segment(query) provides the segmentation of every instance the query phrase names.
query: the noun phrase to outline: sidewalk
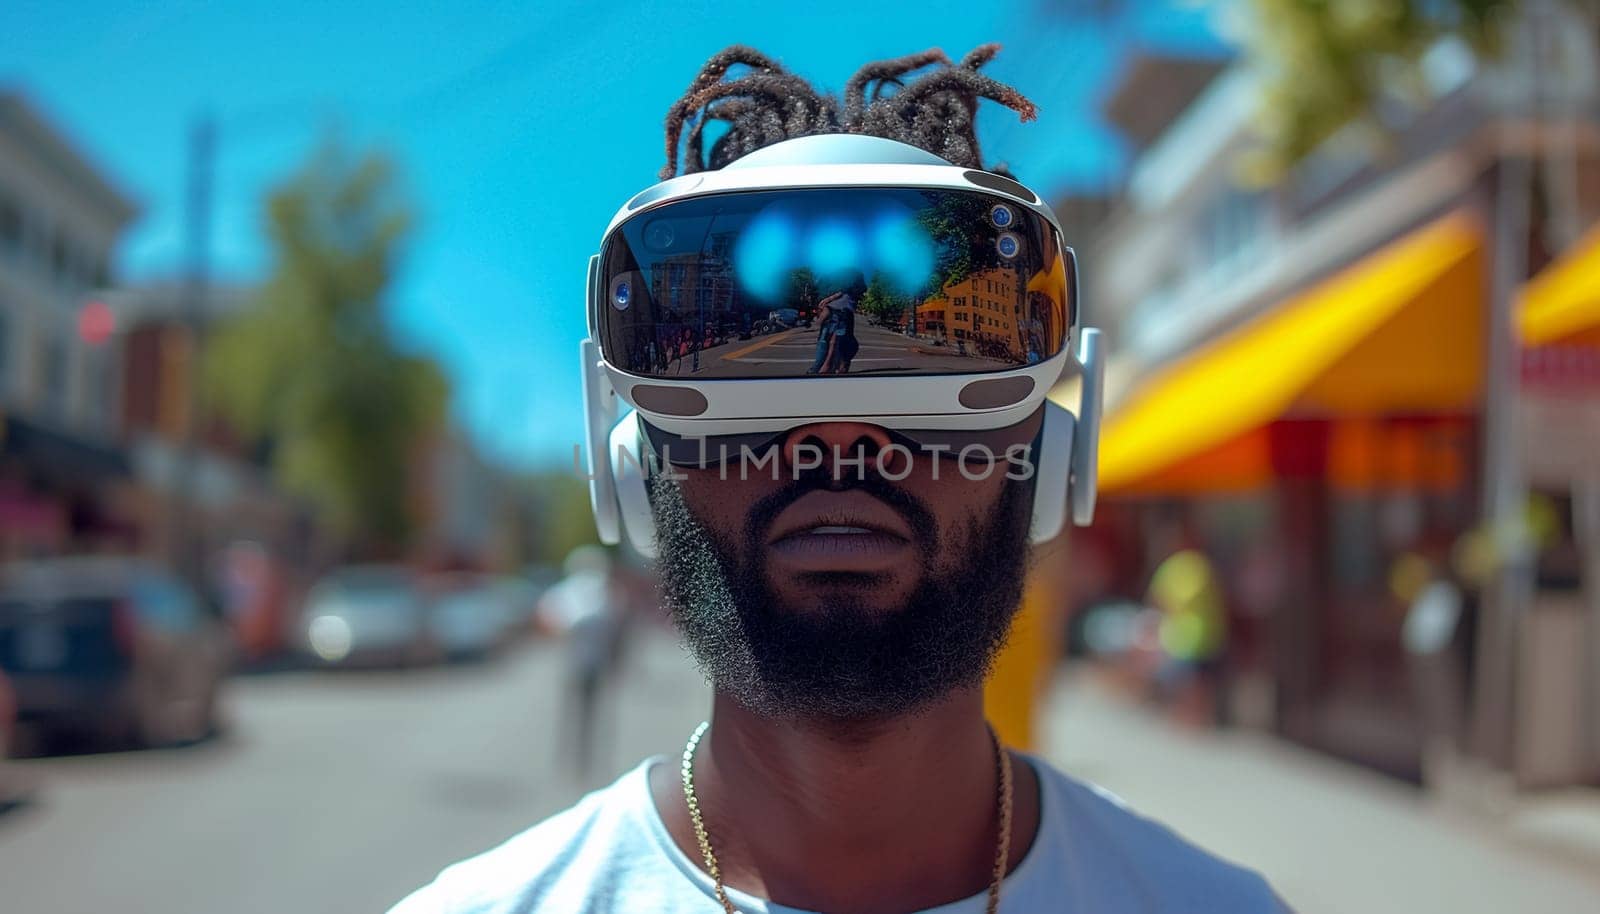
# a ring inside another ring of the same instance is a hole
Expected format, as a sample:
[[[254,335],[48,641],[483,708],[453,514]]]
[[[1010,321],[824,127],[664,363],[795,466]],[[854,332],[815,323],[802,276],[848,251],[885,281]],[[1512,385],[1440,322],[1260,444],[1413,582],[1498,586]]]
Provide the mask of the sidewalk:
[[[1367,914],[1371,912],[1446,912],[1450,914],[1565,914],[1600,910],[1600,862],[1545,852],[1486,821],[1446,812],[1409,787],[1256,732],[1188,733],[1126,703],[1083,672],[1067,672],[1052,685],[1041,752],[1054,763],[1119,795],[1134,809],[1163,822],[1202,847],[1262,872],[1300,914]]]

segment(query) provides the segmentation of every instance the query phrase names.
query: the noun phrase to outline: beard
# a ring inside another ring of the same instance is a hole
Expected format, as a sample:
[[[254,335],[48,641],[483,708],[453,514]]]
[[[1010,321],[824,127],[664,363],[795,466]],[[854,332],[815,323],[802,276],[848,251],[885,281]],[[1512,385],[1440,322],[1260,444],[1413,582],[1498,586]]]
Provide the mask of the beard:
[[[872,577],[852,572],[807,576],[822,595],[804,606],[785,605],[765,573],[766,529],[774,517],[797,498],[829,483],[803,477],[754,504],[737,536],[705,526],[687,505],[678,481],[657,475],[650,482],[663,594],[677,628],[713,687],[752,711],[767,717],[859,721],[912,714],[956,689],[980,686],[1004,642],[1022,598],[1033,483],[1008,479],[990,515],[965,517],[961,542],[941,544],[932,512],[918,500],[878,477],[849,482],[895,508],[909,522],[921,566],[918,581],[903,605],[885,608],[868,605]],[[960,551],[940,567],[941,548]]]

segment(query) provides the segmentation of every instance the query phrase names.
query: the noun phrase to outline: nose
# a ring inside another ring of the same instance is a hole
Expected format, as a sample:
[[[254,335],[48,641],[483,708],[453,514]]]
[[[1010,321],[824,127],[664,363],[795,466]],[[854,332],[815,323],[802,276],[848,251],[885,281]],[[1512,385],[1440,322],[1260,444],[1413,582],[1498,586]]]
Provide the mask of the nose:
[[[797,473],[821,469],[828,472],[831,480],[861,479],[870,474],[877,475],[885,469],[879,464],[886,460],[884,452],[891,442],[888,433],[881,427],[865,423],[840,421],[812,423],[795,428],[786,435],[783,442],[783,458],[790,469]]]

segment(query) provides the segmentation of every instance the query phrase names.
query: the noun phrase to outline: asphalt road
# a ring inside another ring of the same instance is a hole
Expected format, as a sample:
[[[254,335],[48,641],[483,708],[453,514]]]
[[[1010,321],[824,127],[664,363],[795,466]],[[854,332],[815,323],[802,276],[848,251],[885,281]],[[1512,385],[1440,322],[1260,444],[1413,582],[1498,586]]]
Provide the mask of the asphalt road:
[[[671,637],[652,634],[637,642],[630,669],[612,697],[608,744],[586,778],[572,771],[562,715],[564,670],[559,644],[530,644],[486,665],[400,673],[283,673],[237,678],[228,696],[229,725],[223,738],[185,749],[33,759],[17,763],[36,787],[32,801],[0,816],[0,909],[9,914],[288,912],[347,914],[383,910],[452,861],[486,849],[561,808],[651,753],[674,754],[708,707],[706,687]]]
[[[700,379],[766,376],[792,376],[801,374],[814,362],[817,333],[815,328],[794,328],[748,340],[736,340],[700,351],[697,359],[692,355],[672,361],[667,375]],[[1001,361],[972,354],[958,355],[953,345],[943,347],[862,321],[856,330],[860,348],[851,365],[851,374],[900,374],[914,367],[920,371],[981,372],[1006,367]]]
[[[495,845],[653,753],[674,756],[707,707],[706,687],[668,633],[651,633],[635,643],[632,663],[613,697],[609,748],[586,778],[569,772],[561,715],[563,668],[558,645],[530,644],[493,664],[412,673],[287,673],[236,680],[229,698],[228,736],[192,749],[39,759],[19,763],[39,787],[34,802],[0,816],[0,914],[379,913],[448,863]],[[1195,733],[1178,730],[1069,673],[1054,682],[1042,754],[1071,773],[1098,782],[1212,851],[1258,869],[1305,914],[1351,914],[1370,911],[1567,912],[1600,910],[1600,858],[1569,858],[1490,823],[1446,813],[1406,787],[1253,732]],[[1600,817],[1568,822],[1600,835]]]

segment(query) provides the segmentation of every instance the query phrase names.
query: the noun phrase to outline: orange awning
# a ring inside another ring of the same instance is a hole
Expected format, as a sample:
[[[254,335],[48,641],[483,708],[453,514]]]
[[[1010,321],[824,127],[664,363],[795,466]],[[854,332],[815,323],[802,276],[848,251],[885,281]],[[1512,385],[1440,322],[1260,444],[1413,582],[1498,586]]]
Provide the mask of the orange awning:
[[[1585,343],[1600,346],[1600,225],[1597,225],[1568,252],[1545,269],[1525,286],[1517,315],[1518,330],[1524,344],[1529,347],[1556,344]]]
[[[1482,386],[1484,269],[1482,231],[1475,219],[1460,211],[1412,232],[1269,312],[1167,366],[1144,381],[1107,416],[1101,442],[1100,486],[1108,494],[1239,490],[1271,478],[1272,462],[1267,426],[1279,418],[1465,412],[1476,408]]]

